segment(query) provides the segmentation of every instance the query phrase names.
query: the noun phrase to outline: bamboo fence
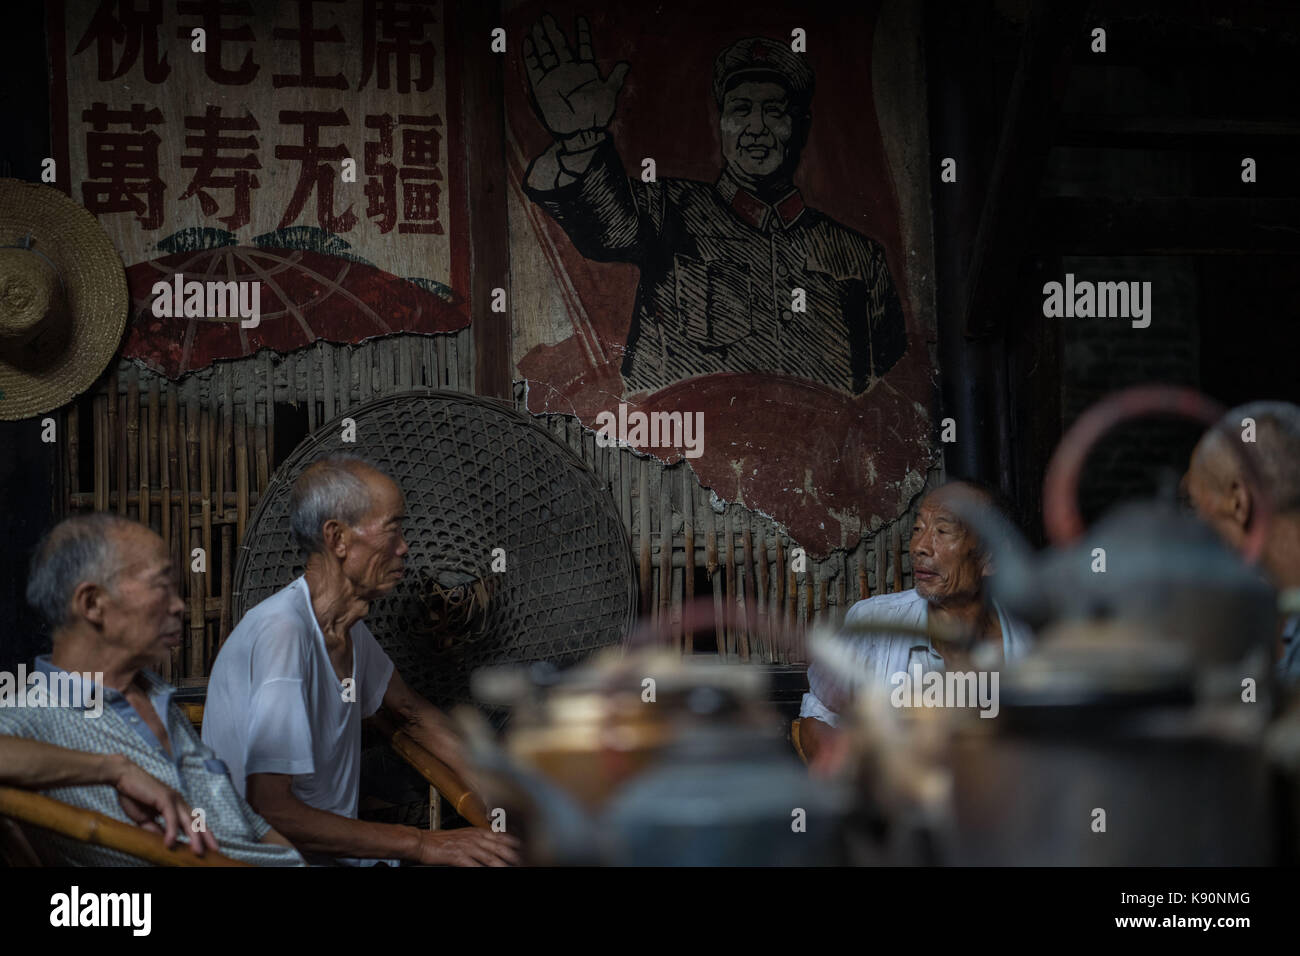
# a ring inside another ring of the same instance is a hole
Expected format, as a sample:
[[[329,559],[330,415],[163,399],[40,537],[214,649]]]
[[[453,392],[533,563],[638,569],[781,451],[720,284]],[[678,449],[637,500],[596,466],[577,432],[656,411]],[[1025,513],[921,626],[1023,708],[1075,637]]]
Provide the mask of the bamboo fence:
[[[309,433],[354,406],[377,397],[428,387],[473,392],[473,343],[469,329],[447,336],[396,335],[348,347],[323,343],[283,356],[267,353],[219,363],[174,382],[127,361],[60,413],[65,455],[61,477],[63,514],[109,510],[149,525],[163,537],[178,568],[188,613],[184,639],[165,667],[164,677],[180,686],[203,684],[216,651],[232,627],[232,572],[251,514],[277,465]],[[836,625],[853,601],[906,586],[911,577],[901,542],[910,527],[911,513],[864,536],[857,546],[793,571],[791,551],[798,545],[772,521],[735,504],[723,506],[684,462],[669,467],[623,448],[599,448],[592,433],[567,416],[545,415],[537,421],[580,455],[612,494],[633,544],[642,614],[664,623],[684,653],[716,652],[725,657],[778,665],[806,661],[806,646],[774,643],[776,621],[801,634],[811,625]],[[682,628],[682,603],[711,595],[719,621],[727,601],[736,605],[730,626],[706,640]],[[200,570],[194,555],[200,547],[207,564]],[[523,384],[516,387],[516,406],[523,406]]]

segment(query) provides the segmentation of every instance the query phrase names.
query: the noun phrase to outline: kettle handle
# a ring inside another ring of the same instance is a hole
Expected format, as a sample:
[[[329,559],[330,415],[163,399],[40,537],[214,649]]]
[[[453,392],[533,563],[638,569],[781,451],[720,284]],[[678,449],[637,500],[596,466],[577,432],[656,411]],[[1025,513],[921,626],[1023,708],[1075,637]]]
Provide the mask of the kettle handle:
[[[1085,411],[1064,435],[1047,468],[1043,492],[1045,529],[1052,543],[1059,546],[1070,544],[1083,534],[1085,525],[1078,507],[1079,478],[1087,458],[1100,439],[1118,424],[1133,419],[1152,416],[1169,416],[1190,419],[1210,427],[1215,426],[1227,411],[1221,405],[1196,390],[1180,386],[1144,385],[1131,387],[1112,393]],[[1253,500],[1258,503],[1258,515],[1242,544],[1242,556],[1248,564],[1256,563],[1262,553],[1273,511],[1271,497],[1265,492],[1254,457],[1241,448],[1240,455]]]

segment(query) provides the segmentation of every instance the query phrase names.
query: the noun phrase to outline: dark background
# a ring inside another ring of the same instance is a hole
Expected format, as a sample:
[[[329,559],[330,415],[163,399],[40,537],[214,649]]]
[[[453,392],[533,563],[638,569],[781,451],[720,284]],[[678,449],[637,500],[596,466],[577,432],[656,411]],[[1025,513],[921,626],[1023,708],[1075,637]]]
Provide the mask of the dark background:
[[[926,4],[939,363],[944,412],[978,422],[980,441],[944,447],[949,474],[978,477],[999,486],[1016,501],[1028,532],[1038,534],[1042,471],[1061,433],[1088,405],[1115,388],[1151,381],[1197,386],[1227,406],[1264,397],[1299,401],[1300,266],[1300,5],[1289,0],[1050,3],[937,0]],[[39,442],[39,418],[0,426],[0,670],[39,654],[45,641],[23,598],[27,563],[37,536],[57,518],[56,447]],[[0,175],[36,181],[49,147],[48,65],[41,3],[8,4],[0,60]],[[1100,446],[1090,463],[1082,489],[1085,512],[1091,518],[1121,498],[1150,495],[1162,479],[1180,475],[1197,430],[1153,421],[1127,427]],[[1125,320],[1044,320],[1041,284],[1070,271],[1083,278],[1153,282],[1154,308],[1151,328],[1132,331]],[[961,157],[959,183],[940,183],[938,159]],[[1239,166],[1244,155],[1257,159],[1258,182],[1242,184]],[[1108,29],[1106,54],[1088,50],[1093,26]],[[501,76],[466,79],[500,90]],[[972,288],[980,289],[982,308],[966,308]],[[662,23],[672,23],[674,3],[663,3]]]

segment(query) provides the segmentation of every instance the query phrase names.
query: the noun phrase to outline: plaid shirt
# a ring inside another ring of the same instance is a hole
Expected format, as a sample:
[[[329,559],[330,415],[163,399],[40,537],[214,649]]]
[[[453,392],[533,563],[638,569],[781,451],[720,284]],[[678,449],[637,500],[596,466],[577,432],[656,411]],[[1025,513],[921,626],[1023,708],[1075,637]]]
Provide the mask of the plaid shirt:
[[[172,750],[171,756],[120,691],[100,687],[104,705],[101,716],[88,718],[80,707],[56,706],[14,708],[0,706],[0,734],[33,739],[85,752],[123,755],[157,779],[179,792],[191,808],[204,810],[206,825],[225,855],[251,864],[287,866],[304,865],[300,854],[289,847],[259,842],[271,828],[236,792],[224,763],[203,742],[178,707],[171,702],[175,690],[156,674],[147,670],[140,673],[148,688],[149,701],[165,727]],[[121,807],[115,789],[107,784],[60,787],[44,791],[47,796],[70,805],[92,810],[131,824]],[[145,864],[138,859],[116,851],[47,834],[51,846],[64,865],[116,866]],[[36,669],[50,675],[63,673],[45,656],[36,658]],[[80,700],[91,698],[84,687]],[[73,681],[84,680],[74,673]]]

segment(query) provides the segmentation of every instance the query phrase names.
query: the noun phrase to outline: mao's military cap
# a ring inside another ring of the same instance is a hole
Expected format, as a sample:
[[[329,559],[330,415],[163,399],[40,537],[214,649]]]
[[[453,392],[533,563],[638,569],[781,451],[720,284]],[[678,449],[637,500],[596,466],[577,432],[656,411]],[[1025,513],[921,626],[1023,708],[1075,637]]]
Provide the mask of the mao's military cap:
[[[713,72],[713,95],[720,106],[726,92],[740,82],[755,79],[766,79],[778,82],[785,86],[791,98],[806,107],[810,104],[814,87],[814,75],[803,54],[792,51],[789,43],[762,37],[752,37],[739,40],[722,51],[715,61]]]

